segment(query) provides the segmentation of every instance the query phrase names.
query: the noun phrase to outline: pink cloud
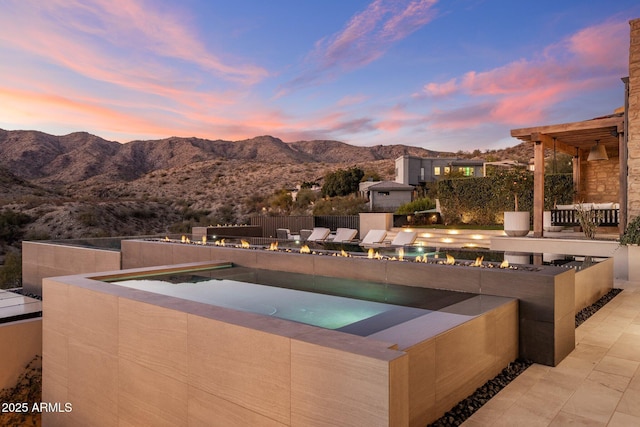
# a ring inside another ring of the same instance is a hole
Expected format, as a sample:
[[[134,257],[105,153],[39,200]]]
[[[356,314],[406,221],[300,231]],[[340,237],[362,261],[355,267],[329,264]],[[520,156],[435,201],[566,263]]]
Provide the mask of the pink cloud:
[[[409,112],[405,109],[399,106],[396,106],[383,114],[381,119],[377,121],[376,128],[383,131],[397,131],[405,127],[409,126],[409,127],[417,125],[425,120],[421,115]]]
[[[600,67],[607,69],[618,69],[622,66],[626,66],[628,58],[624,55],[621,56],[621,49],[615,47],[621,47],[628,48],[629,44],[629,25],[627,21],[609,21],[602,24],[584,29],[570,37],[567,42],[568,50],[575,55],[576,60],[581,62],[583,66]]]
[[[46,26],[55,31],[60,22],[64,22],[67,29],[80,42],[87,42],[98,37],[101,42],[107,42],[113,47],[145,53],[151,53],[157,56],[183,60],[210,72],[216,73],[220,78],[247,83],[254,83],[268,75],[265,70],[257,66],[244,64],[232,65],[223,61],[216,55],[208,50],[190,29],[188,18],[181,16],[181,11],[177,9],[161,11],[157,5],[149,4],[139,0],[93,0],[89,1],[73,0],[51,0],[42,5],[46,12],[40,15]],[[90,43],[91,48],[102,47],[100,44]],[[102,48],[103,53],[109,49]]]
[[[443,83],[429,83],[424,86],[423,91],[425,93],[429,96],[436,97],[445,97],[454,94],[458,89],[457,85],[457,81],[455,78]]]
[[[369,97],[365,95],[349,95],[340,99],[337,103],[337,107],[342,107],[360,104],[361,103],[367,100]]]
[[[436,111],[429,115],[431,127],[456,129],[481,125],[489,121],[511,125],[528,124],[545,120],[547,111],[558,102],[569,99],[584,91],[610,86],[611,82],[626,74],[628,65],[628,23],[610,21],[603,24],[581,30],[563,41],[544,50],[542,55],[532,60],[521,59],[494,69],[482,72],[470,71],[461,76],[442,83],[431,82],[424,85],[421,95],[428,98],[467,97],[462,107],[449,111]]]

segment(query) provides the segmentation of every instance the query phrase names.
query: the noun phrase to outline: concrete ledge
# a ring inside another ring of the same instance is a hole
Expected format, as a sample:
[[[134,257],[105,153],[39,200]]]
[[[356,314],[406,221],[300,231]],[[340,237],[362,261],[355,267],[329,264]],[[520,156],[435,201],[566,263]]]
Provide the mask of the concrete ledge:
[[[42,296],[42,279],[47,277],[121,269],[121,259],[120,252],[93,248],[89,248],[52,243],[23,241],[22,246],[22,261],[23,287],[25,292]]]
[[[565,254],[585,256],[613,258],[614,262],[613,269],[613,277],[624,280],[628,280],[628,262],[626,252],[626,247],[620,246],[619,242],[612,240],[563,239],[562,238],[506,237],[492,237],[490,241],[490,250],[502,251],[553,254]]]
[[[325,276],[346,278],[409,286],[430,288],[519,298],[520,356],[538,363],[555,366],[575,347],[573,317],[575,310],[574,271],[539,265],[535,271],[481,268],[383,260],[371,260],[364,257],[340,257],[244,249],[236,248],[134,240],[122,241],[123,266],[130,268],[151,266],[154,259],[158,265],[168,265],[185,261],[187,252],[195,260],[208,256],[210,260],[229,261],[241,266]]]

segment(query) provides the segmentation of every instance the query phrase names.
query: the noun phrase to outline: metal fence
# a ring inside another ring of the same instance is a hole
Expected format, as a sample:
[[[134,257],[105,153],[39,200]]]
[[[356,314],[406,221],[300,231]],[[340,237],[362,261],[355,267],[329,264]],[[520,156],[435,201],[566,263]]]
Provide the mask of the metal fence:
[[[311,230],[315,227],[321,227],[330,228],[333,232],[338,228],[350,228],[359,230],[359,215],[347,215],[343,216],[255,216],[250,218],[250,225],[257,225],[262,227],[262,237],[276,238],[276,230],[280,228],[289,229],[292,234],[299,234],[300,230],[307,229]]]
[[[359,230],[359,215],[346,215],[342,216],[314,216],[314,227],[323,227],[328,228],[334,231],[338,228],[347,228]]]

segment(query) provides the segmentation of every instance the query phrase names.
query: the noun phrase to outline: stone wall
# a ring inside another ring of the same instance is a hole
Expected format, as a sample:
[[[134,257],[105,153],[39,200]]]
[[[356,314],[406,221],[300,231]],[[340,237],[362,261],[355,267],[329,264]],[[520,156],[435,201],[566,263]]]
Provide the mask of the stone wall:
[[[630,22],[629,76],[629,93],[627,119],[628,123],[628,200],[627,204],[628,214],[628,219],[631,220],[640,214],[640,19],[635,19]]]
[[[619,180],[620,172],[619,158],[617,154],[608,149],[609,160],[594,162],[581,162],[581,168],[582,186],[581,190],[576,196],[576,201],[581,202],[602,203],[617,202],[620,200],[619,195],[620,184]],[[587,149],[584,154],[584,159],[589,154]]]

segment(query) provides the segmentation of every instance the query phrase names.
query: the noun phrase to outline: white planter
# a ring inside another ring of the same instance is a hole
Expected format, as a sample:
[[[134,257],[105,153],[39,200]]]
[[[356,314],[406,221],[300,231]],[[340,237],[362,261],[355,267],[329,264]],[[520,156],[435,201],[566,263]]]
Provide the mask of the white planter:
[[[511,212],[504,212],[504,230],[507,236],[514,237],[520,237],[525,236],[529,233],[530,229],[530,213],[527,211],[519,211],[515,212],[513,211]]]
[[[640,281],[640,246],[636,245],[627,245],[628,267],[628,281]]]
[[[551,211],[544,211],[543,214],[543,230],[546,231],[553,232],[557,232],[562,231],[563,226],[554,226],[550,224],[552,224],[551,217]]]

